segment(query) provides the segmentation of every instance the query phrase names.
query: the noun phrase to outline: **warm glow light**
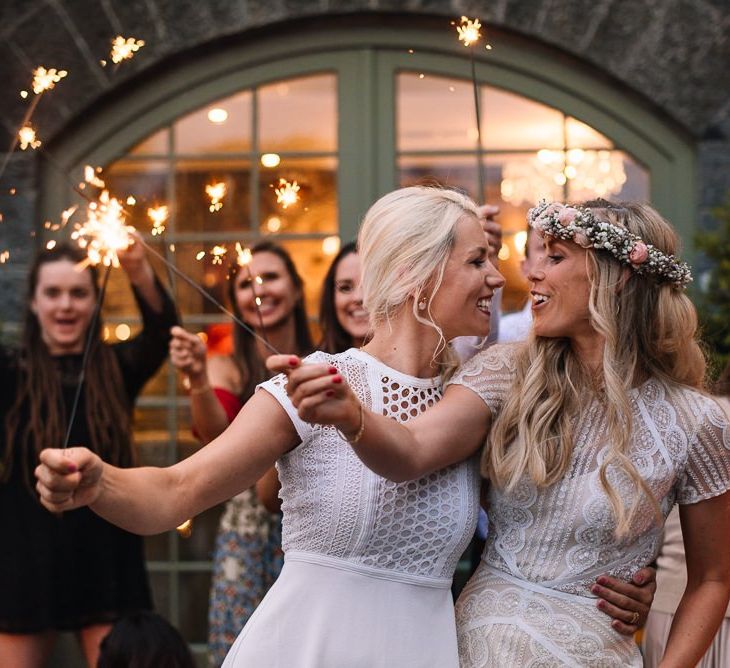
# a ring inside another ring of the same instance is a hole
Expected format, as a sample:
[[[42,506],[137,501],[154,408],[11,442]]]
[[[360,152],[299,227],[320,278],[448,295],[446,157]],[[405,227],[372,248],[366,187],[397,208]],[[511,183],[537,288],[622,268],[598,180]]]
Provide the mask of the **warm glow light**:
[[[115,329],[115,335],[118,340],[123,341],[130,339],[131,330],[128,324],[123,323],[118,325]]]
[[[282,226],[282,221],[277,217],[273,216],[268,218],[266,222],[266,226],[268,231],[274,233],[279,232]]]
[[[103,180],[98,177],[97,175],[101,170],[90,165],[86,165],[84,168],[84,181],[96,187],[100,188],[104,188],[105,184]]]
[[[205,190],[211,201],[209,208],[210,212],[218,212],[222,207],[222,201],[226,194],[227,190],[226,184],[223,182],[214,182],[214,183],[206,185]]]
[[[3,250],[0,254],[0,264],[5,264],[9,259],[10,255],[9,250]]]
[[[132,241],[129,235],[136,230],[124,222],[124,212],[122,206],[118,200],[109,196],[108,191],[104,190],[97,201],[91,202],[86,209],[87,220],[81,224],[77,224],[71,236],[77,241],[80,247],[86,249],[88,262],[94,265],[102,263],[106,266],[119,267],[117,251],[126,249]]]
[[[330,236],[323,239],[322,246],[322,251],[325,255],[330,256],[336,255],[340,248],[340,238],[337,236]]]
[[[196,260],[200,261],[201,260],[205,257],[206,253],[205,251],[199,251],[196,255]]]
[[[228,117],[228,113],[225,109],[218,107],[209,110],[207,115],[208,119],[211,123],[218,124],[224,124]]]
[[[160,235],[165,231],[165,223],[169,215],[169,211],[168,207],[163,205],[164,206],[152,207],[147,209],[147,214],[152,223],[152,228],[151,233],[153,236]]]
[[[459,26],[456,26],[458,38],[465,46],[470,46],[478,41],[481,37],[481,31],[480,33],[481,24],[478,18],[472,20],[462,15]]]
[[[132,37],[126,39],[118,34],[112,41],[112,46],[110,56],[113,62],[117,64],[126,59],[131,59],[138,50],[144,46],[145,42],[142,40],[137,40]]]
[[[127,205],[132,206],[136,205],[136,200],[134,196],[128,196],[126,200]]]
[[[18,132],[18,138],[21,150],[25,150],[29,147],[35,149],[41,146],[41,141],[37,139],[35,130],[29,125],[24,125]]]
[[[275,153],[267,153],[261,155],[260,161],[263,166],[269,168],[273,168],[279,165],[281,161],[281,159],[279,155]]]
[[[300,187],[295,180],[291,183],[280,177],[279,186],[275,191],[277,198],[277,203],[281,204],[284,209],[296,203],[299,199],[298,191],[300,190]]]
[[[242,267],[246,266],[251,263],[252,257],[252,253],[250,249],[242,247],[240,243],[236,241],[237,264]]]
[[[499,253],[498,254],[498,258],[503,261],[504,261],[510,258],[510,251],[509,247],[505,244],[503,244],[500,249]]]
[[[35,94],[41,94],[47,90],[54,88],[56,83],[57,83],[68,74],[66,70],[56,70],[55,68],[47,69],[44,66],[40,66],[33,71],[33,78],[32,87]]]
[[[221,265],[225,256],[227,252],[227,247],[220,245],[216,245],[211,249],[210,253],[212,257],[211,263],[214,264]]]
[[[51,250],[55,247],[57,242],[55,240],[51,240],[47,242],[46,247],[47,250]]]
[[[516,250],[524,257],[526,251],[526,247],[528,235],[527,231],[523,230],[518,232],[514,234],[514,245]]]

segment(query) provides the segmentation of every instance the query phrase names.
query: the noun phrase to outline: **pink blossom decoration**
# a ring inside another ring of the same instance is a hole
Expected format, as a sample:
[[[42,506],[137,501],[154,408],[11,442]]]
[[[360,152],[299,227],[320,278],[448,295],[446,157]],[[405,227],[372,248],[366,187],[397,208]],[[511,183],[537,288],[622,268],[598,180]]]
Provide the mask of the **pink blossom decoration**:
[[[558,217],[558,222],[563,226],[568,226],[574,221],[576,217],[579,212],[575,208],[569,207],[565,207],[559,212]]]
[[[637,265],[642,264],[647,261],[648,257],[648,248],[643,242],[639,241],[635,243],[635,244],[629,254],[629,261],[633,264]]]
[[[588,248],[592,245],[590,241],[584,232],[580,231],[576,231],[573,237],[573,241],[577,244],[583,248]]]

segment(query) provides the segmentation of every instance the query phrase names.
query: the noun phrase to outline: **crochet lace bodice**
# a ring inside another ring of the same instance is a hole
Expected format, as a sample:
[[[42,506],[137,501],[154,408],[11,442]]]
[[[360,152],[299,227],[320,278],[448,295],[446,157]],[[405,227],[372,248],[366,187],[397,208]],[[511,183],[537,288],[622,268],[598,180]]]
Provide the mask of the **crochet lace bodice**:
[[[286,394],[284,376],[277,376],[259,386],[272,394],[288,413],[301,439],[301,445],[277,461],[283,504],[283,546],[285,551],[302,551],[346,560],[354,565],[426,578],[451,579],[460,557],[473,535],[477,515],[479,478],[475,459],[447,468],[414,481],[393,483],[367,469],[333,427],[312,425],[301,421]],[[337,355],[314,353],[305,361],[327,363],[336,367],[366,407],[400,422],[410,420],[441,398],[442,388],[439,378],[422,379],[406,375],[385,365],[363,351],[352,349]]]

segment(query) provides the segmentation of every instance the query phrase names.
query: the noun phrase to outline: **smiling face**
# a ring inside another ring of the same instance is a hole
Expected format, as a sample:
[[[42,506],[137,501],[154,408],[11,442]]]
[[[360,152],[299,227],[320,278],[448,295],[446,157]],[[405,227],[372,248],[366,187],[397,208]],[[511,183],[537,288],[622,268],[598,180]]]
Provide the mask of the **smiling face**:
[[[36,285],[31,303],[31,309],[37,318],[42,338],[52,355],[79,353],[83,350],[86,333],[95,307],[96,295],[90,271],[86,270],[80,271],[76,269],[76,264],[69,259],[61,259],[56,261],[46,262],[39,267]]]
[[[570,241],[562,241],[546,236],[544,242],[544,253],[535,263],[528,277],[532,284],[531,294],[532,300],[533,330],[536,336],[556,338],[565,337],[576,340],[585,337],[596,337],[596,332],[590,323],[589,302],[591,284],[588,273],[588,265],[587,250]]]
[[[479,222],[471,216],[465,216],[456,224],[455,241],[446,264],[441,284],[431,301],[430,309],[434,322],[443,329],[444,337],[449,340],[459,336],[486,336],[490,330],[491,302],[495,290],[503,286],[505,282],[502,276],[487,259],[488,248],[485,235]]]
[[[255,297],[260,299],[259,309],[264,328],[268,329],[280,326],[291,317],[300,295],[289,274],[283,260],[275,254],[267,251],[261,251],[254,254],[249,264],[250,273],[243,268],[235,276],[234,295],[237,306],[245,322],[252,327],[258,329],[261,325],[257,311]],[[251,276],[254,277],[255,282],[252,286]]]
[[[361,345],[369,330],[369,323],[368,314],[362,304],[361,273],[361,263],[357,253],[350,253],[339,260],[335,273],[334,282],[334,301],[336,317],[340,325],[353,339],[356,345]]]

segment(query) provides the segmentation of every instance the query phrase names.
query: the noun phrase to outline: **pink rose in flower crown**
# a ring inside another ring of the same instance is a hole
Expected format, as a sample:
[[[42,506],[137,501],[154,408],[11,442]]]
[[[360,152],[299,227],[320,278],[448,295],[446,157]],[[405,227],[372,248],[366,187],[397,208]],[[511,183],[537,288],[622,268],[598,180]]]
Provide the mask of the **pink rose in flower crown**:
[[[642,264],[647,261],[648,257],[648,247],[642,242],[640,241],[635,243],[632,249],[629,254],[629,261],[633,264],[637,265]]]
[[[573,241],[577,244],[583,248],[588,248],[592,245],[590,241],[585,233],[581,231],[576,231],[573,237]]]
[[[579,212],[575,208],[569,207],[565,207],[559,212],[558,217],[558,221],[563,227],[568,226],[573,223],[576,217]]]

